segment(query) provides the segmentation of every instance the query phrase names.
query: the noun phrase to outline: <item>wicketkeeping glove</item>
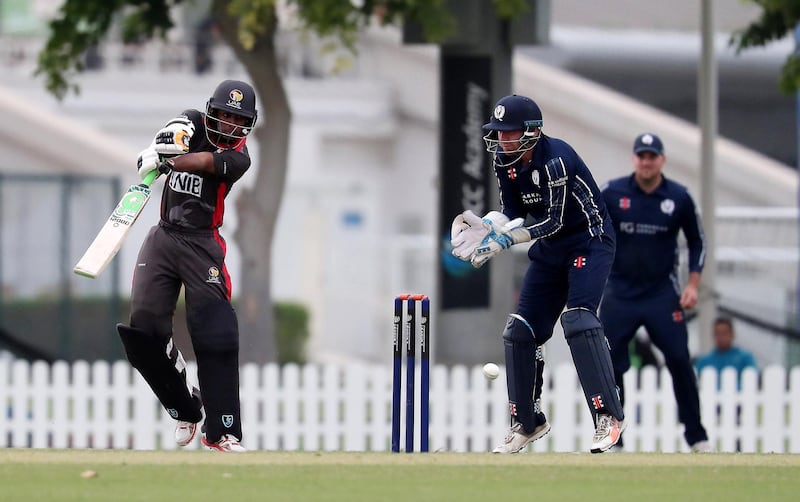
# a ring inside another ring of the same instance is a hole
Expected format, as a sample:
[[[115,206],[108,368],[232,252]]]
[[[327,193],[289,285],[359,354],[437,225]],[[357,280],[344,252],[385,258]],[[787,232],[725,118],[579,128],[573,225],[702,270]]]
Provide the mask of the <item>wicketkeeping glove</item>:
[[[171,156],[180,155],[188,152],[190,141],[195,131],[195,127],[192,121],[184,116],[180,116],[173,119],[169,122],[156,135],[154,140],[156,152],[163,156]]]
[[[152,171],[158,169],[160,162],[159,155],[153,145],[151,145],[139,153],[137,161],[137,167],[140,178],[143,179]]]
[[[470,260],[472,265],[476,268],[480,268],[484,264],[490,259],[504,250],[512,246],[512,245],[531,241],[531,235],[527,228],[519,227],[499,234],[491,232],[475,250]]]
[[[492,233],[499,234],[521,226],[524,221],[521,217],[510,221],[504,214],[497,211],[491,211],[481,218],[476,215],[470,210],[466,210],[455,218],[451,226],[451,236],[452,254],[462,260],[469,261],[477,248]]]
[[[482,219],[470,210],[466,210],[456,216],[451,225],[451,236],[452,254],[457,257],[465,261],[469,260],[475,249],[490,231],[484,224]]]

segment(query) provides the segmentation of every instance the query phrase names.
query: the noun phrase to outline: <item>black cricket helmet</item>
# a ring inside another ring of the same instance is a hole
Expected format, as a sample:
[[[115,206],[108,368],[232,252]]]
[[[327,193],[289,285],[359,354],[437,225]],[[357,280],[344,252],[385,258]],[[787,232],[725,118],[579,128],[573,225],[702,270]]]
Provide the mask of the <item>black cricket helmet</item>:
[[[500,99],[494,107],[490,121],[483,125],[483,129],[489,131],[484,138],[487,149],[490,153],[519,154],[510,164],[519,159],[523,153],[534,148],[540,138],[543,121],[541,110],[533,100],[525,96],[513,94]],[[498,131],[522,131],[519,140],[500,142],[498,136]],[[507,143],[518,143],[518,146],[512,146]]]
[[[218,85],[206,105],[206,134],[208,139],[215,147],[223,149],[233,149],[239,147],[255,125],[257,119],[256,100],[256,94],[251,85],[242,81],[234,80],[225,80]],[[235,123],[221,118],[221,113],[228,113],[246,118],[244,124]]]

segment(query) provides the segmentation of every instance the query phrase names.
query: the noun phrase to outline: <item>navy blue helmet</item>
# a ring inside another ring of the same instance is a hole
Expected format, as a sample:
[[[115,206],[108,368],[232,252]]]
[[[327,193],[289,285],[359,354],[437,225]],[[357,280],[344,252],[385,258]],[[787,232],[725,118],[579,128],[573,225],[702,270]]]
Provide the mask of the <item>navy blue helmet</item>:
[[[501,98],[494,107],[490,121],[483,125],[483,129],[489,131],[484,138],[488,152],[493,154],[502,153],[507,155],[517,153],[521,155],[525,152],[534,148],[539,139],[543,125],[542,113],[537,104],[531,98],[514,94]],[[520,137],[512,142],[508,141],[500,142],[498,136],[498,131],[521,131]],[[519,160],[519,156],[509,163]],[[511,142],[517,144],[512,146]]]

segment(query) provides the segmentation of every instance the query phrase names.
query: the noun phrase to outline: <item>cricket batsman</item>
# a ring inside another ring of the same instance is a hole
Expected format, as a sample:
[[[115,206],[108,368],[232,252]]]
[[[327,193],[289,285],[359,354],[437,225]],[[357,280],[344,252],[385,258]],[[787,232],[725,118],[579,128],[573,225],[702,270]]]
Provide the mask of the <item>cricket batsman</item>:
[[[129,361],[145,379],[170,416],[176,420],[175,441],[180,446],[186,446],[194,439],[199,423],[204,420],[201,442],[210,449],[226,452],[243,452],[239,389],[239,339],[237,318],[231,304],[231,280],[225,264],[226,244],[219,232],[225,211],[225,199],[234,183],[246,173],[251,163],[245,141],[257,121],[256,95],[249,83],[226,79],[218,85],[206,104],[205,113],[190,108],[169,121],[155,136],[151,144],[139,154],[137,164],[142,180],[155,169],[166,177],[162,195],[159,222],[151,228],[138,254],[132,284],[130,321],[128,325],[118,324],[117,328]],[[197,360],[199,389],[187,384],[185,362],[172,337],[173,317],[181,286],[185,293],[188,330]]]

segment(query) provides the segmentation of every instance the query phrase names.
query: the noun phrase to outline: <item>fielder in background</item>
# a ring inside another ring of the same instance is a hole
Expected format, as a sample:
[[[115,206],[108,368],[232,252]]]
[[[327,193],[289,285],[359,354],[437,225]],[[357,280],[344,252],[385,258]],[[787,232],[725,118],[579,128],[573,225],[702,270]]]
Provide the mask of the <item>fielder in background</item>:
[[[725,317],[718,317],[713,323],[713,331],[714,349],[710,352],[697,358],[695,365],[698,374],[708,367],[714,368],[719,372],[726,368],[731,367],[737,371],[737,387],[741,388],[741,374],[747,368],[757,369],[756,360],[752,353],[734,345],[734,332],[732,319]],[[718,379],[718,389],[721,383]]]
[[[131,365],[140,372],[171,417],[177,421],[175,438],[178,445],[185,446],[192,441],[205,412],[202,441],[205,446],[219,451],[243,452],[239,392],[239,341],[237,317],[231,305],[231,281],[225,264],[226,244],[219,232],[223,222],[224,200],[234,183],[244,175],[251,163],[245,141],[257,121],[256,98],[253,88],[246,82],[227,80],[219,84],[206,104],[205,113],[190,108],[171,120],[156,135],[152,143],[138,155],[138,170],[142,179],[157,168],[166,177],[161,202],[160,221],[149,232],[139,252],[132,286],[130,323],[117,327]],[[187,383],[184,359],[172,339],[172,320],[182,285],[185,293],[188,329],[197,360],[199,390]]]
[[[603,196],[613,221],[617,237],[616,255],[600,309],[601,322],[608,327],[607,336],[610,343],[615,376],[624,403],[623,375],[630,367],[628,345],[638,329],[643,326],[652,342],[664,355],[665,363],[671,374],[679,418],[685,427],[684,436],[693,451],[706,452],[711,450],[706,431],[701,422],[697,384],[689,353],[685,309],[695,308],[704,260],[705,246],[701,222],[692,198],[685,187],[665,177],[662,172],[666,159],[661,141],[655,134],[645,133],[635,137],[632,158],[634,173],[612,180],[603,189]],[[681,230],[687,240],[689,279],[682,291],[678,279],[678,234]]]
[[[550,428],[540,404],[543,364],[542,347],[552,336],[555,323],[560,318],[585,397],[596,427],[591,444],[592,454],[606,451],[616,443],[625,427],[623,411],[615,384],[612,363],[601,323],[596,313],[614,255],[615,243],[614,232],[599,190],[587,166],[570,145],[542,133],[543,120],[539,107],[528,96],[512,95],[498,100],[489,123],[484,125],[487,149],[493,155],[493,168],[499,184],[502,212],[491,212],[482,218],[466,211],[454,219],[451,235],[454,255],[479,267],[511,245],[534,241],[528,251],[530,263],[521,288],[517,310],[509,316],[503,334],[511,426],[505,440],[493,450],[497,453],[515,453],[549,432]],[[525,217],[533,219],[533,225],[521,226]]]

